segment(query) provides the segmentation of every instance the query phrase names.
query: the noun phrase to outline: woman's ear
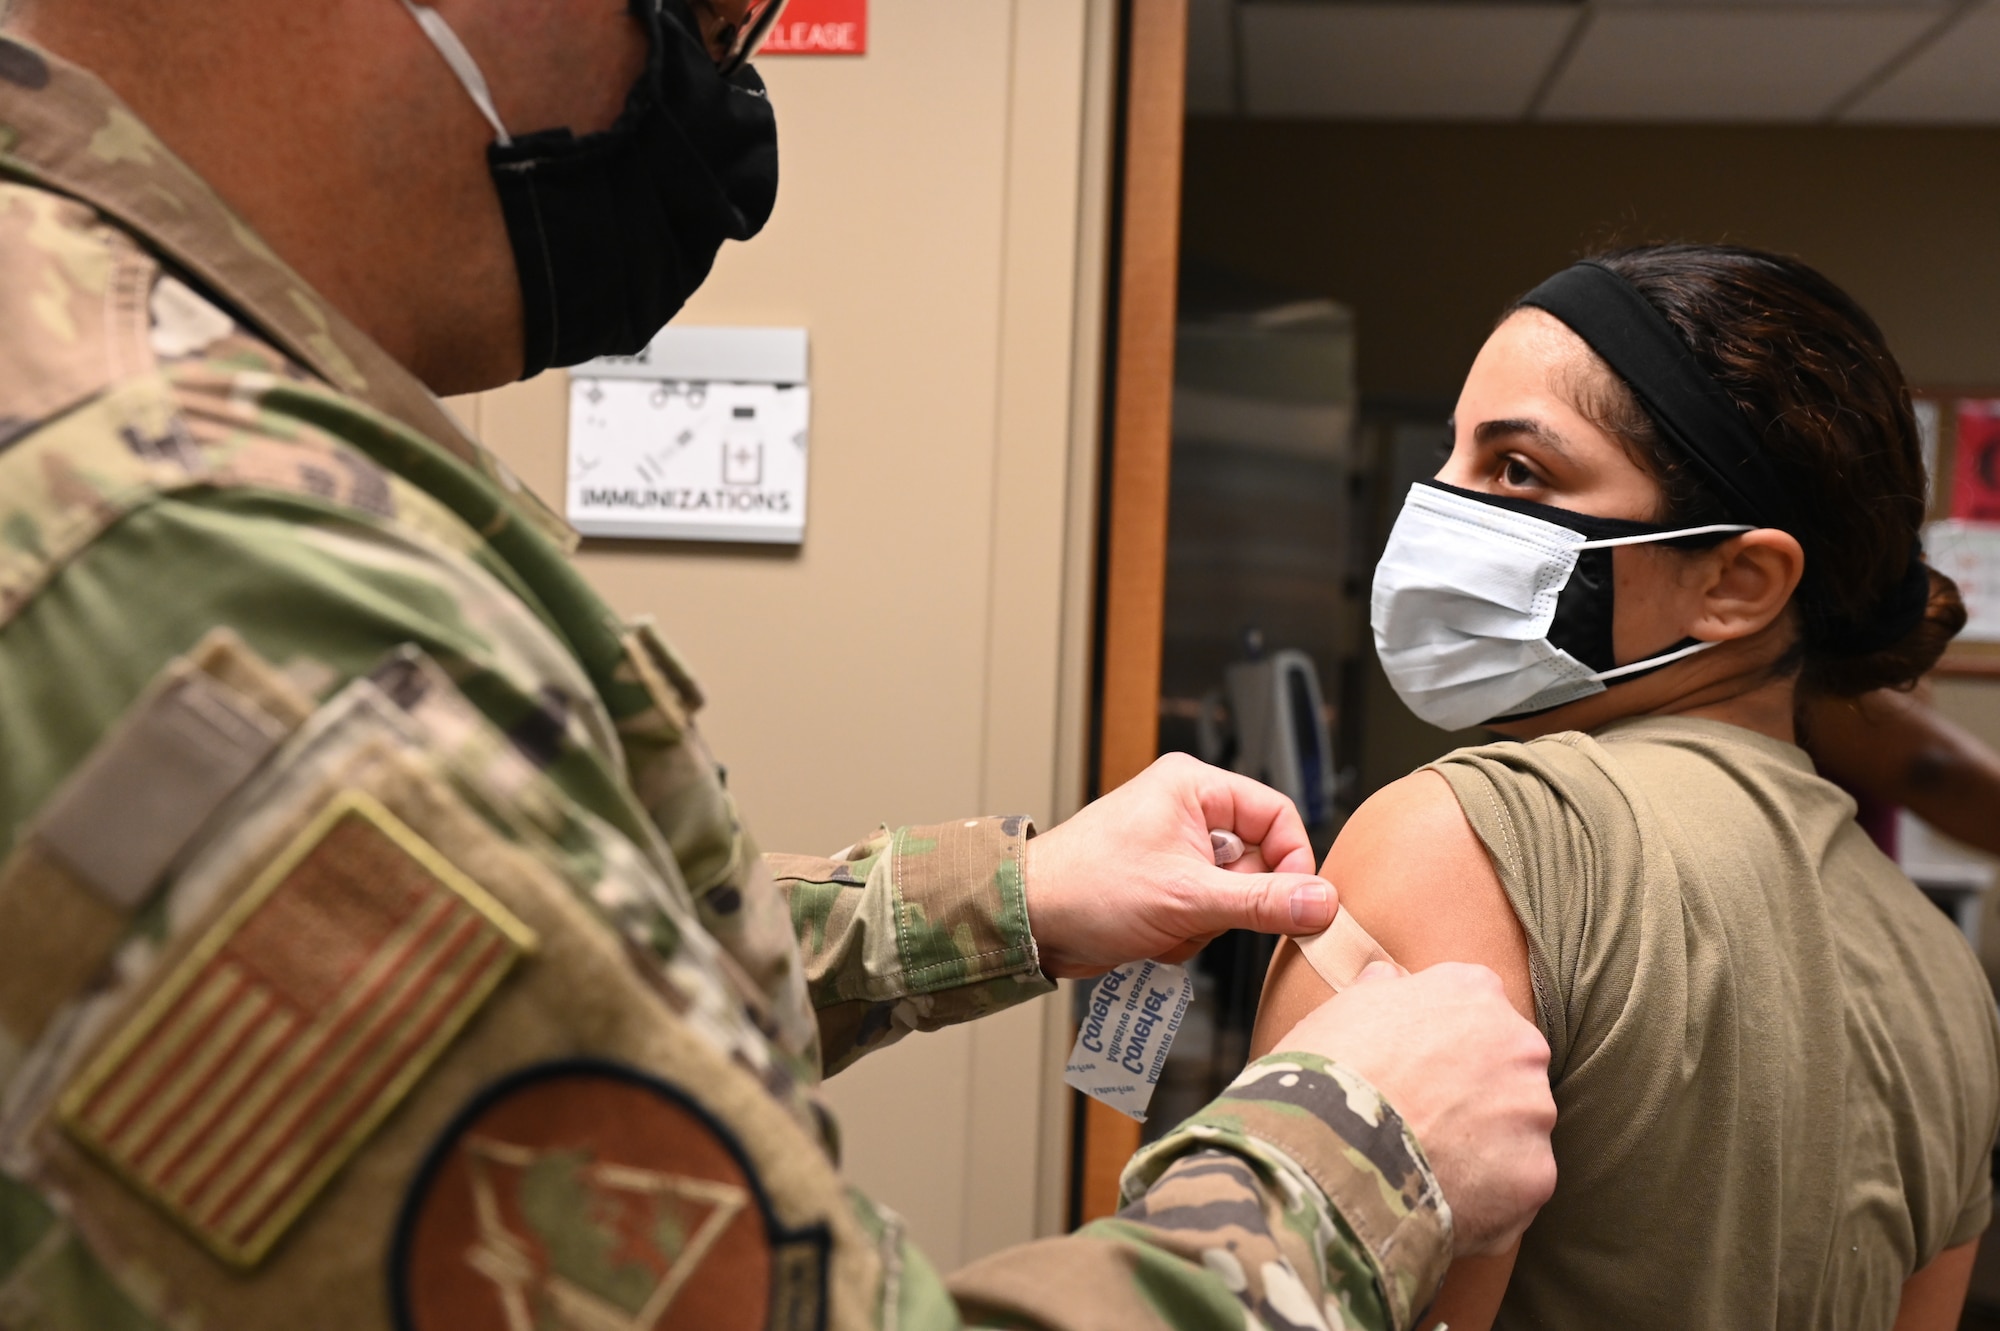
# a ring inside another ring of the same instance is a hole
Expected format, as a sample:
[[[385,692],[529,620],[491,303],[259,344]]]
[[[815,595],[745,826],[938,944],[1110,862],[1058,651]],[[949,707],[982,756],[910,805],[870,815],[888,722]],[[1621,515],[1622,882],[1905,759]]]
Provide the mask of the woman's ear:
[[[1715,548],[1703,562],[1696,613],[1687,628],[1688,635],[1706,641],[1727,641],[1750,637],[1764,629],[1784,612],[1804,572],[1804,553],[1797,539],[1789,533],[1771,528],[1762,528],[1734,537]]]

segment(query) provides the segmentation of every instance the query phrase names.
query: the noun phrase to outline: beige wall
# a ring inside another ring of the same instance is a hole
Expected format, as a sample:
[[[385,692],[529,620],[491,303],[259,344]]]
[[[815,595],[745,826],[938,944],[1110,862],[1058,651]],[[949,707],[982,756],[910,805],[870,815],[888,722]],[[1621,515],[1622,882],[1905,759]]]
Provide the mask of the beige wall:
[[[1047,823],[1077,801],[1095,419],[1096,319],[1109,5],[1048,0],[874,0],[867,57],[769,60],[763,64],[782,126],[783,184],[775,218],[755,242],[725,251],[709,284],[677,322],[808,327],[813,401],[808,530],[802,550],[597,541],[580,554],[583,570],[623,613],[653,613],[699,674],[711,700],[702,722],[763,845],[827,853],[882,822],[923,822],[988,812],[1028,812]],[[942,1268],[1059,1225],[1063,1140],[1060,1005],[1048,1001],[965,1028],[906,1041],[831,1083],[851,1176],[903,1214]],[[565,388],[560,374],[457,405],[486,439],[545,497],[563,494]]]

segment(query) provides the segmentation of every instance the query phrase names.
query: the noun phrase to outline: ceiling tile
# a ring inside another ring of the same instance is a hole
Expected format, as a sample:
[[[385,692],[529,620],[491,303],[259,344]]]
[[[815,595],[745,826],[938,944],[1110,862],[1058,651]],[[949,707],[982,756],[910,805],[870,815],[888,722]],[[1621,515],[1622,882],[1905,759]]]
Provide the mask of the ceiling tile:
[[[1260,116],[1427,119],[1516,119],[1522,113],[1580,11],[1573,4],[1462,5],[1248,3],[1242,7],[1241,31],[1246,110]]]
[[[1189,114],[1226,114],[1235,111],[1236,56],[1234,47],[1233,0],[1190,0],[1187,67],[1187,110]]]
[[[1871,6],[1722,8],[1658,5],[1598,9],[1542,109],[1546,119],[1677,121],[1812,121],[1824,115],[1845,95],[1925,32],[1937,20],[1934,12],[1916,8]]]
[[[1855,122],[2000,124],[2000,10],[1990,3],[1972,12],[1852,108],[1843,119]]]

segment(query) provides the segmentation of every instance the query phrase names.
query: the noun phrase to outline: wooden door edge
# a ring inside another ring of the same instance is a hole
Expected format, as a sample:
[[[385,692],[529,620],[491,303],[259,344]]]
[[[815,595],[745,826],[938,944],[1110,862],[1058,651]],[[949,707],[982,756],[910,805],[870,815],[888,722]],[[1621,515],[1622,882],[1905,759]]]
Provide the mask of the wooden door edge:
[[[1143,770],[1157,754],[1158,710],[1164,617],[1168,496],[1188,14],[1188,0],[1125,0],[1121,12],[1117,191],[1112,232],[1113,323],[1107,330],[1107,467],[1103,489],[1094,738],[1096,791],[1110,790]],[[1118,1178],[1140,1142],[1140,1124],[1095,1101],[1086,1100],[1078,1114],[1071,1192],[1073,1225],[1108,1216],[1118,1210]]]

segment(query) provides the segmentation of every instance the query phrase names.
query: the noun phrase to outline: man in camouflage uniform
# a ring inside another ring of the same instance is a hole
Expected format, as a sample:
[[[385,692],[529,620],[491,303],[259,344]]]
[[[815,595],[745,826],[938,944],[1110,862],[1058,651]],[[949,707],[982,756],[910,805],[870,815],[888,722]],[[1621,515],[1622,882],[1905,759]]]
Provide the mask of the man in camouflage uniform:
[[[568,531],[455,426],[430,393],[498,383],[519,370],[521,315],[494,206],[444,150],[476,152],[485,136],[393,0],[290,7],[249,0],[36,0],[0,42],[0,1328],[53,1328],[1409,1327],[1454,1253],[1506,1243],[1553,1187],[1544,1047],[1487,974],[1460,966],[1355,986],[1127,1169],[1122,1215],[938,1278],[890,1215],[841,1183],[818,1080],[903,1034],[973,1018],[1130,959],[1185,951],[1225,927],[1322,928],[1333,907],[1290,806],[1241,778],[1170,760],[1042,838],[1017,817],[880,831],[833,857],[758,856],[691,721],[702,695],[651,626],[620,623],[567,563]],[[452,7],[509,114],[534,123],[603,123],[646,52],[622,5],[470,0]],[[1262,846],[1237,875],[1202,861],[1210,824]],[[667,0],[671,23],[711,40],[730,5],[692,14]]]

